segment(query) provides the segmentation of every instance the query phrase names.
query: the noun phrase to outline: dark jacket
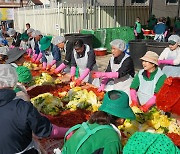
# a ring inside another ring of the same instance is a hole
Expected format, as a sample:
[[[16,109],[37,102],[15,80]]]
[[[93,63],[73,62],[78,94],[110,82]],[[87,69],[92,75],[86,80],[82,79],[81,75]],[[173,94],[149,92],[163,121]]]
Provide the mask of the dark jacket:
[[[36,135],[40,137],[46,137],[50,136],[52,128],[52,126],[48,119],[45,117],[41,116],[35,107],[33,107],[32,103],[23,101],[24,100],[16,98],[16,94],[13,90],[7,89],[0,89],[0,154],[12,154],[23,151],[30,143],[32,140],[32,132]]]
[[[128,74],[132,76],[133,78],[135,73],[133,61],[131,57],[127,57],[129,58],[126,58],[122,64],[122,65],[118,70],[117,72],[119,73],[119,78],[124,76]],[[115,58],[114,59],[114,63],[116,64],[120,64],[121,60],[124,58],[125,54],[123,52],[122,54]],[[112,72],[111,67],[110,60],[109,63],[107,67],[106,72]]]
[[[55,44],[54,46],[51,42],[51,50],[53,58],[53,60],[60,61],[61,59],[61,54],[59,49]],[[46,52],[45,51],[41,51],[43,55],[42,58],[42,62],[47,62],[47,60],[45,56]]]
[[[21,34],[17,32],[16,33],[16,34],[14,38],[13,39],[12,45],[16,47],[19,47],[21,42],[20,38],[21,36]]]

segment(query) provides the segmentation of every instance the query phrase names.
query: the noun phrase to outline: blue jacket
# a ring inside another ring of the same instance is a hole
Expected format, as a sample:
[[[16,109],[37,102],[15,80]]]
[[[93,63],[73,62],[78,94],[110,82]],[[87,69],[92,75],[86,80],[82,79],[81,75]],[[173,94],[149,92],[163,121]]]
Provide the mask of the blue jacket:
[[[54,46],[51,42],[51,51],[53,56],[53,60],[60,61],[61,59],[61,54],[59,49],[55,44]],[[43,55],[42,58],[42,62],[46,62],[47,64],[47,60],[45,56],[45,51],[41,51]]]
[[[52,128],[52,126],[48,119],[45,117],[41,116],[35,107],[33,107],[32,103],[23,101],[22,99],[14,98],[16,97],[16,93],[12,90],[8,89],[0,89],[0,154],[12,154],[23,151],[30,143],[32,140],[32,132],[36,135],[40,137],[46,137],[50,136]]]
[[[34,50],[35,50],[35,54],[39,54],[40,52],[39,45],[37,41],[35,41],[35,45]]]
[[[160,23],[156,25],[155,24],[154,30],[155,34],[164,34],[166,30],[166,25],[164,23]]]

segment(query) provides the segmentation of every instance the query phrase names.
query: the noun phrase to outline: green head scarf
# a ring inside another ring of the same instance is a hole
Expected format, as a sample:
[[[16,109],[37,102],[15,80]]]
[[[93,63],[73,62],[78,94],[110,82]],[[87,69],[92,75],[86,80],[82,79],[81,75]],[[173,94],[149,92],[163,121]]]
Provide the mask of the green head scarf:
[[[32,79],[32,75],[30,71],[27,67],[23,66],[20,66],[16,68],[16,70],[18,77],[18,81],[22,83],[27,83],[31,81]]]
[[[164,134],[160,134],[145,132],[137,132],[131,136],[128,141],[123,150],[123,154],[179,154],[180,152],[180,151],[174,144],[169,137],[168,137]]]

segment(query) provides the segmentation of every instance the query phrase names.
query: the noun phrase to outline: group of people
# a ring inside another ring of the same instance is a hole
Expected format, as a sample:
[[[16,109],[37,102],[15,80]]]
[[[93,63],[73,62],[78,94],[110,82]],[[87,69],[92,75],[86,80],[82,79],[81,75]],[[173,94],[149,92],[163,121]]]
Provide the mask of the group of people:
[[[167,42],[167,40],[170,35],[170,33],[172,33],[176,35],[180,35],[180,18],[178,17],[177,16],[174,22],[174,27],[172,27],[170,18],[169,17],[165,18],[166,17],[161,17],[157,19],[156,19],[154,15],[152,15],[148,21],[147,29],[153,31],[153,32],[155,35],[154,40],[158,41],[159,42]],[[136,39],[142,39],[144,38],[143,34],[145,30],[144,28],[143,30],[140,20],[139,16],[138,18],[137,16],[134,28],[134,32]]]
[[[14,39],[9,48],[1,44],[0,51],[0,113],[1,117],[0,122],[3,126],[0,126],[0,153],[36,153],[36,146],[32,139],[32,132],[39,137],[49,137],[53,138],[65,136],[66,141],[63,148],[62,153],[122,153],[122,147],[120,139],[121,136],[117,126],[123,124],[125,119],[135,119],[135,115],[129,106],[137,106],[144,112],[148,111],[156,102],[156,95],[164,83],[167,76],[180,77],[180,37],[176,35],[170,36],[168,40],[169,45],[159,57],[154,51],[148,51],[141,59],[143,68],[135,76],[135,71],[132,58],[126,51],[126,44],[123,40],[117,39],[110,42],[112,54],[105,72],[99,72],[94,51],[80,39],[73,41],[67,40],[62,36],[57,36],[53,38],[50,36],[44,36],[40,31],[30,28],[30,24],[26,24],[27,29],[22,35],[12,28],[6,32]],[[98,87],[98,91],[107,91],[105,95],[101,106],[98,111],[92,114],[89,120],[81,125],[77,125],[71,128],[64,128],[51,124],[47,118],[40,115],[35,107],[29,102],[30,100],[26,91],[26,86],[32,79],[31,73],[26,67],[22,66],[25,60],[24,55],[27,54],[33,63],[42,63],[42,70],[53,70],[55,74],[64,71],[69,72],[71,76],[71,80],[78,86],[83,82],[87,82]],[[167,144],[171,142],[162,135],[152,135],[153,140],[160,142],[159,138],[167,140]],[[144,138],[144,136],[152,136],[149,134],[138,134],[134,137]],[[65,50],[65,58],[62,62],[61,55],[61,50]],[[78,66],[79,70],[79,77],[75,79],[75,73]],[[162,70],[158,66],[165,65]],[[129,148],[123,148],[127,151],[131,146],[126,146]],[[171,143],[173,148],[177,150],[175,146]]]

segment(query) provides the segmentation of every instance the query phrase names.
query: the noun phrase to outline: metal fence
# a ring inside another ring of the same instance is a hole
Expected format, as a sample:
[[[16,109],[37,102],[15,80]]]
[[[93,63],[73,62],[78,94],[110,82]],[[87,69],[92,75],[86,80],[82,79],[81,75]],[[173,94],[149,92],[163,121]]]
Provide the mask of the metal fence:
[[[39,30],[44,34],[57,35],[61,35],[63,34],[79,32],[79,30],[84,29],[90,29],[109,28],[123,26],[133,26],[137,16],[141,18],[141,23],[145,25],[148,18],[148,14],[149,6],[127,6],[125,7],[121,6],[117,6],[117,11],[116,22],[114,22],[114,6],[97,6],[87,5],[85,9],[82,5],[75,5],[71,6],[63,5],[58,5],[57,8],[51,8],[44,6],[36,8],[34,7],[26,7],[15,10],[15,18],[14,22],[15,26],[15,29],[21,32],[25,31],[25,24],[30,23],[32,28]]]

